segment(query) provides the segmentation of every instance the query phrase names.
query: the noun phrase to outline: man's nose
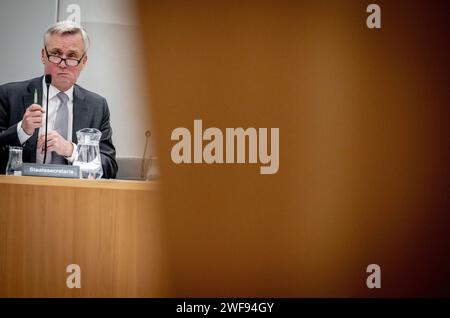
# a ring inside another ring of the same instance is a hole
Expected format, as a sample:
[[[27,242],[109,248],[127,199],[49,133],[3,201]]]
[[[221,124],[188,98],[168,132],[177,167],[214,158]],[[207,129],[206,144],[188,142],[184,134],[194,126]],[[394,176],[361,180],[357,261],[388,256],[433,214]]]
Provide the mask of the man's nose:
[[[66,61],[65,60],[61,60],[61,62],[57,65],[61,68],[66,68],[67,66]]]

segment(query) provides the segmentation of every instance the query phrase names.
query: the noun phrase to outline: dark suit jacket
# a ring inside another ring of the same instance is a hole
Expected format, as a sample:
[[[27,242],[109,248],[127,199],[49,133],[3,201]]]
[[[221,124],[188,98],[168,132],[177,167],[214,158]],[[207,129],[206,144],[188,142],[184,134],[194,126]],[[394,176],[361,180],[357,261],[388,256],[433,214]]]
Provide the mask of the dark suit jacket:
[[[21,121],[26,110],[33,102],[35,88],[38,92],[38,100],[42,101],[43,94],[42,89],[42,82],[43,78],[39,77],[26,81],[6,84],[0,86],[0,173],[4,174],[9,154],[8,146],[23,146],[23,162],[28,162],[32,163],[36,162],[36,148],[39,129],[35,129],[34,134],[28,139],[24,145],[20,145],[17,133],[17,123]],[[73,94],[73,125],[72,142],[77,143],[76,132],[83,128],[95,128],[101,131],[102,135],[100,143],[100,148],[103,171],[103,178],[115,178],[117,171],[117,164],[115,158],[115,148],[112,142],[112,130],[110,126],[110,114],[106,99],[75,84]]]

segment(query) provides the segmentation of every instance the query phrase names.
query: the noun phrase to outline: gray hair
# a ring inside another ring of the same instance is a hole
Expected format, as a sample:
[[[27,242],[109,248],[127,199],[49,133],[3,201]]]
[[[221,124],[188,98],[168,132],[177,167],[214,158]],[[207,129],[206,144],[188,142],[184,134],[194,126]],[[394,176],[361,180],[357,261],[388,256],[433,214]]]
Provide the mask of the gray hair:
[[[84,52],[88,52],[87,51],[90,45],[90,40],[88,35],[85,29],[81,25],[76,23],[72,21],[60,21],[53,25],[48,28],[44,35],[44,46],[47,46],[49,37],[54,34],[58,34],[62,35],[67,34],[81,34],[84,46]]]

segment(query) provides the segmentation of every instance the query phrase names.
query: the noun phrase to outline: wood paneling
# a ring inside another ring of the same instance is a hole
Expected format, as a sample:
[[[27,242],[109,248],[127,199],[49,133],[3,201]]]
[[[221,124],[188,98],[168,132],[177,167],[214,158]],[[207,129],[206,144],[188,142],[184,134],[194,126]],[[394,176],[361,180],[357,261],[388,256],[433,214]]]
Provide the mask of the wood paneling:
[[[159,237],[158,202],[158,186],[155,182],[66,180],[62,179],[0,176],[0,297],[146,297],[163,295],[164,283],[162,268],[163,261]],[[78,264],[81,268],[81,289],[69,289],[66,285],[67,276],[66,267],[70,264]]]

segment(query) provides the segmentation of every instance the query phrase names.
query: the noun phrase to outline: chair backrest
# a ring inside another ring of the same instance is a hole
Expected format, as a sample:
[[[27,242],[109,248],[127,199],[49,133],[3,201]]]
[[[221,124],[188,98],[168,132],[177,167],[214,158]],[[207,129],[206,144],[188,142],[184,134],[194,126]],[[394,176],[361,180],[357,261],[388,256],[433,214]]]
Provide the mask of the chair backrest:
[[[143,164],[142,158],[134,157],[117,157],[116,159],[118,166],[117,179],[132,180],[153,180],[158,178],[158,173],[157,158],[154,157],[150,158],[146,158]]]

